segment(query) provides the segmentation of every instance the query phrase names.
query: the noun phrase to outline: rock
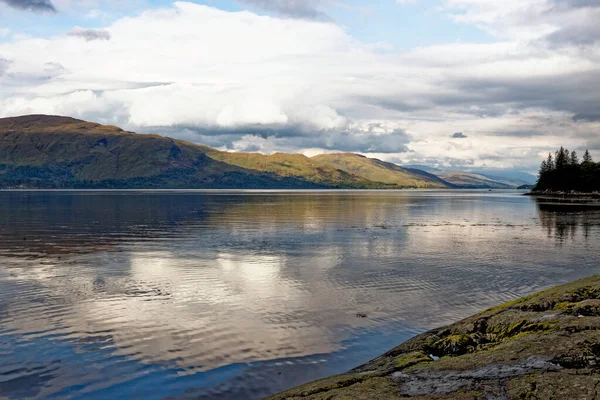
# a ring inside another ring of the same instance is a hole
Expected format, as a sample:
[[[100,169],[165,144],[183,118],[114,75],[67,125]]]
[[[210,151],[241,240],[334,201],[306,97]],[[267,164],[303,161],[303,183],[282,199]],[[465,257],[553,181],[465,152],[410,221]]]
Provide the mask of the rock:
[[[452,325],[427,332],[416,337],[368,363],[342,375],[307,384],[271,397],[275,400],[294,399],[391,399],[410,398],[422,400],[429,399],[491,400],[542,399],[595,399],[600,397],[600,276],[595,276],[563,286],[551,289],[496,307]]]

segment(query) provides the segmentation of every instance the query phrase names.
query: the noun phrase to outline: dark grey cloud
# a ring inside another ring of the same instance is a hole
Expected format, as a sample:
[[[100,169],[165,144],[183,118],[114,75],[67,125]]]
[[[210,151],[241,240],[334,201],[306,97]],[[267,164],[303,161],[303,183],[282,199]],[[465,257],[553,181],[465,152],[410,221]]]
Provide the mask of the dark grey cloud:
[[[506,129],[508,130],[496,131],[487,133],[492,136],[506,137],[521,138],[528,138],[544,136],[547,134],[545,131],[539,130],[516,130]]]
[[[600,6],[598,0],[555,0],[554,5],[559,7],[566,8],[591,8]]]
[[[294,18],[307,19],[326,20],[330,19],[322,9],[323,5],[329,1],[326,0],[237,0],[243,3],[263,10],[273,12],[279,15]]]
[[[87,41],[100,40],[110,40],[111,36],[109,32],[105,30],[101,29],[86,29],[78,27],[74,27],[72,31],[68,33],[69,36],[78,37],[83,39]]]
[[[408,112],[417,110],[421,108],[410,104],[406,101],[400,100],[395,98],[391,98],[384,96],[379,97],[377,96],[361,96],[356,98],[358,102],[375,106],[390,110],[404,112]]]
[[[7,70],[10,64],[10,61],[6,59],[0,58],[0,77],[4,75],[4,74]]]
[[[377,153],[404,153],[409,151],[407,145],[412,141],[412,137],[403,130],[397,129],[390,133],[382,134],[350,130],[342,132],[329,132],[326,134],[300,138],[296,137],[291,140],[295,147],[300,148],[309,148],[309,147],[348,152]]]
[[[46,62],[44,65],[44,70],[47,74],[47,75],[51,77],[55,77],[69,72],[62,64],[55,62]]]
[[[409,151],[407,145],[412,141],[412,137],[402,129],[397,129],[391,132],[382,134],[374,132],[379,124],[373,124],[365,130],[353,129],[323,131],[317,132],[301,125],[285,126],[262,126],[242,127],[233,129],[213,128],[202,128],[187,126],[139,128],[133,127],[127,128],[135,131],[156,133],[213,147],[224,147],[230,149],[234,149],[234,143],[239,141],[248,135],[256,136],[265,139],[275,141],[278,149],[293,151],[304,148],[319,148],[336,151],[370,153],[403,153]],[[263,150],[255,143],[250,143],[244,148],[236,150],[254,152]]]
[[[559,22],[559,29],[546,37],[545,41],[551,45],[558,46],[569,45],[586,46],[600,42],[600,29],[598,22],[600,18],[600,1],[596,0],[554,0],[554,6],[544,17],[550,18],[553,23]]]
[[[544,109],[572,113],[575,120],[600,121],[600,108],[596,105],[600,104],[600,68],[590,70],[565,72],[552,79],[545,77],[529,77],[525,78],[517,77],[479,78],[467,76],[443,84],[449,89],[440,94],[434,93],[428,95],[428,100],[433,107],[440,106],[454,112],[469,113],[480,118],[480,109],[485,109],[491,106],[496,109],[503,109],[505,114],[510,114],[511,110]],[[475,110],[469,111],[473,104],[478,106]],[[543,121],[539,121],[539,126],[548,125]]]
[[[591,45],[600,41],[600,25],[596,22],[587,23],[582,21],[581,23],[563,28],[549,35],[546,39],[550,44],[558,45],[571,44],[579,46]],[[600,12],[598,12],[598,18],[600,18]]]
[[[56,12],[56,9],[53,4],[50,0],[0,0],[0,2],[6,4],[11,7],[18,9],[31,11],[42,12]]]
[[[451,135],[451,137],[455,139],[464,139],[468,137],[462,132],[457,132]]]

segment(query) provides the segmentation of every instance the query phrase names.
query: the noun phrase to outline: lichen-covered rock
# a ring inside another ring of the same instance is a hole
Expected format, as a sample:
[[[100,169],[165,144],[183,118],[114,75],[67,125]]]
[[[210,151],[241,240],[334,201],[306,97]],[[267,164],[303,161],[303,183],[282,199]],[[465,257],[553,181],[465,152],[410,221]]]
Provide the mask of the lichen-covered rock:
[[[274,396],[271,399],[395,399],[399,398],[476,400],[550,399],[600,399],[600,276],[595,276],[563,286],[547,290],[494,308],[449,326],[433,330],[415,337],[376,359],[346,374],[311,383]],[[430,355],[441,357],[435,361]]]

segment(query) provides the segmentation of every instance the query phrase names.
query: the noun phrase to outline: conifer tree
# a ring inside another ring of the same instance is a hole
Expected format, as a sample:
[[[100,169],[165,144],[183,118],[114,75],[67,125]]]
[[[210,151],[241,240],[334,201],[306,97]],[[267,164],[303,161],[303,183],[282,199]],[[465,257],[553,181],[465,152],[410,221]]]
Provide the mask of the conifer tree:
[[[570,155],[570,164],[571,166],[575,166],[579,165],[579,159],[577,154],[576,151],[572,151]]]
[[[555,165],[556,169],[562,169],[568,165],[569,161],[568,150],[561,146],[561,147],[556,153],[555,161]]]
[[[549,153],[546,162],[547,171],[551,171],[555,169],[555,164],[551,153]]]
[[[590,152],[586,150],[582,158],[582,162],[579,164],[579,157],[575,151],[571,152],[563,147],[562,147],[554,153],[550,153],[546,159],[541,163],[538,180],[535,191],[543,191],[569,193],[575,192],[584,193],[591,193],[595,191],[600,191],[600,163],[594,163],[591,156]]]
[[[549,171],[548,168],[547,161],[545,160],[543,160],[540,167],[539,174],[540,177],[544,176]]]

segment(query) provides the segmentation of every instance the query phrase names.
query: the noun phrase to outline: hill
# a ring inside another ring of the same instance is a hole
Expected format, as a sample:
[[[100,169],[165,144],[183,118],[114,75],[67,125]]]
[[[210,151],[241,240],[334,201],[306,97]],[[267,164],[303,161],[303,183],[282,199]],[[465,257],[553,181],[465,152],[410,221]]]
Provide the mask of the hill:
[[[273,187],[294,188],[311,188],[316,186],[298,179],[285,178],[233,166],[208,157],[199,145],[155,135],[142,135],[124,131],[114,126],[106,126],[65,117],[33,115],[21,117],[0,119],[0,187],[83,188],[230,188],[238,187],[253,188]]]
[[[257,153],[243,153],[225,152],[207,147],[202,147],[207,155],[213,159],[232,165],[252,170],[274,174],[281,177],[298,178],[316,185],[337,188],[385,188],[389,185],[374,181],[359,175],[346,172],[300,154],[276,153],[272,155],[265,155]]]
[[[514,189],[520,186],[531,184],[531,180],[524,180],[528,174],[518,173],[511,173],[519,177],[499,175],[500,171],[496,171],[493,175],[474,171],[470,172],[466,171],[447,169],[442,169],[421,165],[407,166],[407,167],[416,168],[430,173],[454,185],[459,188],[466,189]]]
[[[117,127],[91,123],[67,117],[38,115],[0,119],[0,188],[22,187],[27,188],[269,188],[296,189],[327,188],[390,188],[417,187],[449,187],[448,183],[421,171],[413,171],[375,160],[364,158],[368,168],[353,172],[351,168],[340,168],[328,162],[298,154],[277,153],[272,155],[224,152],[208,147],[157,135],[141,134],[125,131]],[[390,179],[380,172],[387,169],[389,175],[397,174],[396,179]]]
[[[596,398],[600,372],[600,339],[597,333],[600,328],[600,276],[595,276],[517,300],[489,310],[456,323],[421,334],[374,360],[345,374],[308,384],[272,397],[271,400],[374,399],[454,399],[467,400],[490,399],[544,399],[551,400]]]
[[[375,159],[369,158],[353,153],[338,153],[334,154],[317,155],[311,159],[346,172],[352,174],[360,176],[374,182],[380,182],[395,187],[437,188],[452,187],[447,182],[434,175],[424,171],[416,169],[407,169],[394,164]]]

